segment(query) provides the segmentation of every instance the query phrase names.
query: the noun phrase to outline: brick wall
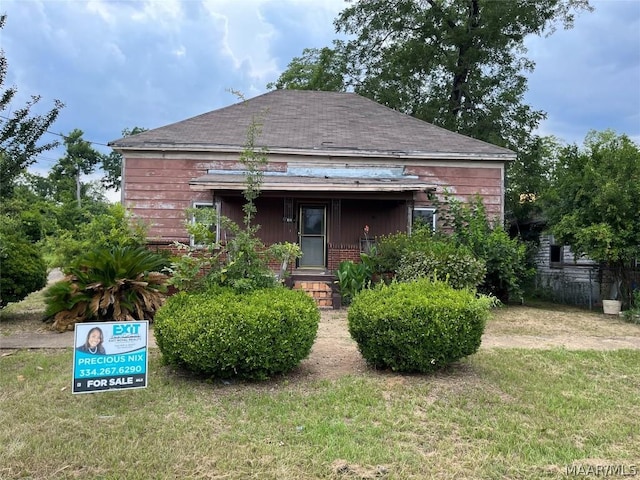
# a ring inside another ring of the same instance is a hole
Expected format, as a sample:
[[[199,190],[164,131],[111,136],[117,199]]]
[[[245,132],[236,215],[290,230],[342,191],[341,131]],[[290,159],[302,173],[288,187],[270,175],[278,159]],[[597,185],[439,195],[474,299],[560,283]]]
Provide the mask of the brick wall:
[[[338,268],[341,261],[350,260],[354,262],[360,262],[360,250],[359,245],[345,244],[329,244],[328,249],[328,270],[331,272],[335,272]]]
[[[313,280],[309,281],[303,280],[294,282],[293,289],[299,289],[304,291],[312,297],[320,308],[328,308],[333,306],[332,292],[332,288],[330,284],[326,282]]]

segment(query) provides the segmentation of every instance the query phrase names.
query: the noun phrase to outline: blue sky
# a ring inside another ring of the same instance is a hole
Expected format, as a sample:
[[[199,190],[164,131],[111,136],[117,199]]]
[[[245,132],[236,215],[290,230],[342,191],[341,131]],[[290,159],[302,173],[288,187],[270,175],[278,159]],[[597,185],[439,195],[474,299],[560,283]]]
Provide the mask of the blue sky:
[[[136,126],[155,128],[237,102],[228,89],[240,90],[247,98],[266,92],[266,83],[275,80],[293,57],[301,54],[303,48],[328,46],[335,37],[333,20],[346,4],[343,0],[153,0],[141,1],[95,0],[2,0],[0,10],[9,16],[0,36],[0,44],[9,63],[6,85],[16,85],[19,91],[13,108],[19,108],[32,95],[42,95],[40,114],[50,107],[56,98],[67,104],[51,131],[65,134],[78,127],[103,152],[109,151],[105,144],[120,137],[121,130]],[[554,135],[568,143],[581,143],[589,130],[610,128],[640,143],[640,0],[591,0],[596,11],[579,15],[572,30],[559,30],[550,37],[528,39],[529,57],[536,62],[536,69],[529,77],[529,91],[525,100],[535,108],[547,111],[548,119],[541,124],[540,133]],[[38,162],[39,171],[54,165],[62,150],[43,153]]]

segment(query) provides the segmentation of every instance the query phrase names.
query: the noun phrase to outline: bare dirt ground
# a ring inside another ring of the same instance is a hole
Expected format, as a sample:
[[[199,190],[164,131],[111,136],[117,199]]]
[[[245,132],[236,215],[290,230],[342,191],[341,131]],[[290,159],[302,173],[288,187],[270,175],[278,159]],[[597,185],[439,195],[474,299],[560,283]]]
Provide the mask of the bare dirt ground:
[[[570,350],[587,349],[603,350],[622,349],[640,349],[640,325],[628,323],[619,318],[598,313],[565,306],[545,304],[538,306],[510,306],[496,309],[487,324],[481,348],[565,348]],[[347,310],[322,310],[317,339],[310,355],[296,370],[295,375],[303,378],[326,379],[338,378],[348,374],[363,374],[370,370],[359,353],[356,344],[349,336],[347,324]],[[22,315],[0,321],[0,342],[12,335],[30,335],[39,340],[64,335],[53,332],[41,320],[41,312],[26,310]]]
[[[524,306],[512,306],[496,309],[487,324],[483,338],[481,348],[556,348],[560,347],[572,350],[589,349],[601,350],[624,349],[640,349],[640,325],[626,323],[620,318],[574,308],[556,305],[545,305],[540,307]],[[347,324],[347,310],[323,310],[317,338],[310,356],[299,367],[306,376],[328,378],[337,378],[346,374],[364,373],[369,369],[358,352],[356,343],[349,336]]]

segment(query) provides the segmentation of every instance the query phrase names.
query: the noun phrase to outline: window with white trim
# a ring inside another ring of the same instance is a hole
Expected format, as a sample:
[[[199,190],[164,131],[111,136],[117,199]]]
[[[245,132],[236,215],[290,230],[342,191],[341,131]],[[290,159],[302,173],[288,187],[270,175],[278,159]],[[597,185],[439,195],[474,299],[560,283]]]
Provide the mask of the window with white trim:
[[[190,247],[203,248],[208,245],[219,242],[220,238],[220,220],[219,218],[220,206],[219,202],[212,203],[208,202],[194,202],[192,207],[198,210],[192,214],[191,223],[195,225],[196,221],[206,226],[206,232],[203,231],[201,236],[193,235],[190,236]]]
[[[436,214],[436,209],[429,207],[414,207],[411,211],[411,228],[413,229],[415,225],[419,224],[426,225],[430,226],[432,231],[436,230],[437,221]]]

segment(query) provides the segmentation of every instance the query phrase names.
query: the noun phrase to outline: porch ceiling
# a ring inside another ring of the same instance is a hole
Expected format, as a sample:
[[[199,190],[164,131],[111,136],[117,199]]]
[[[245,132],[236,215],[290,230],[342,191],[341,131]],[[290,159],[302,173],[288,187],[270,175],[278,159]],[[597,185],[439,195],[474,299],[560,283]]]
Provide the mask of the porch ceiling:
[[[318,177],[282,175],[284,176],[264,176],[260,187],[261,191],[314,191],[337,192],[403,192],[426,191],[435,189],[435,185],[415,178],[364,178],[342,177]],[[246,188],[246,179],[244,175],[211,174],[192,179],[189,183],[193,190],[236,190],[241,191]]]

